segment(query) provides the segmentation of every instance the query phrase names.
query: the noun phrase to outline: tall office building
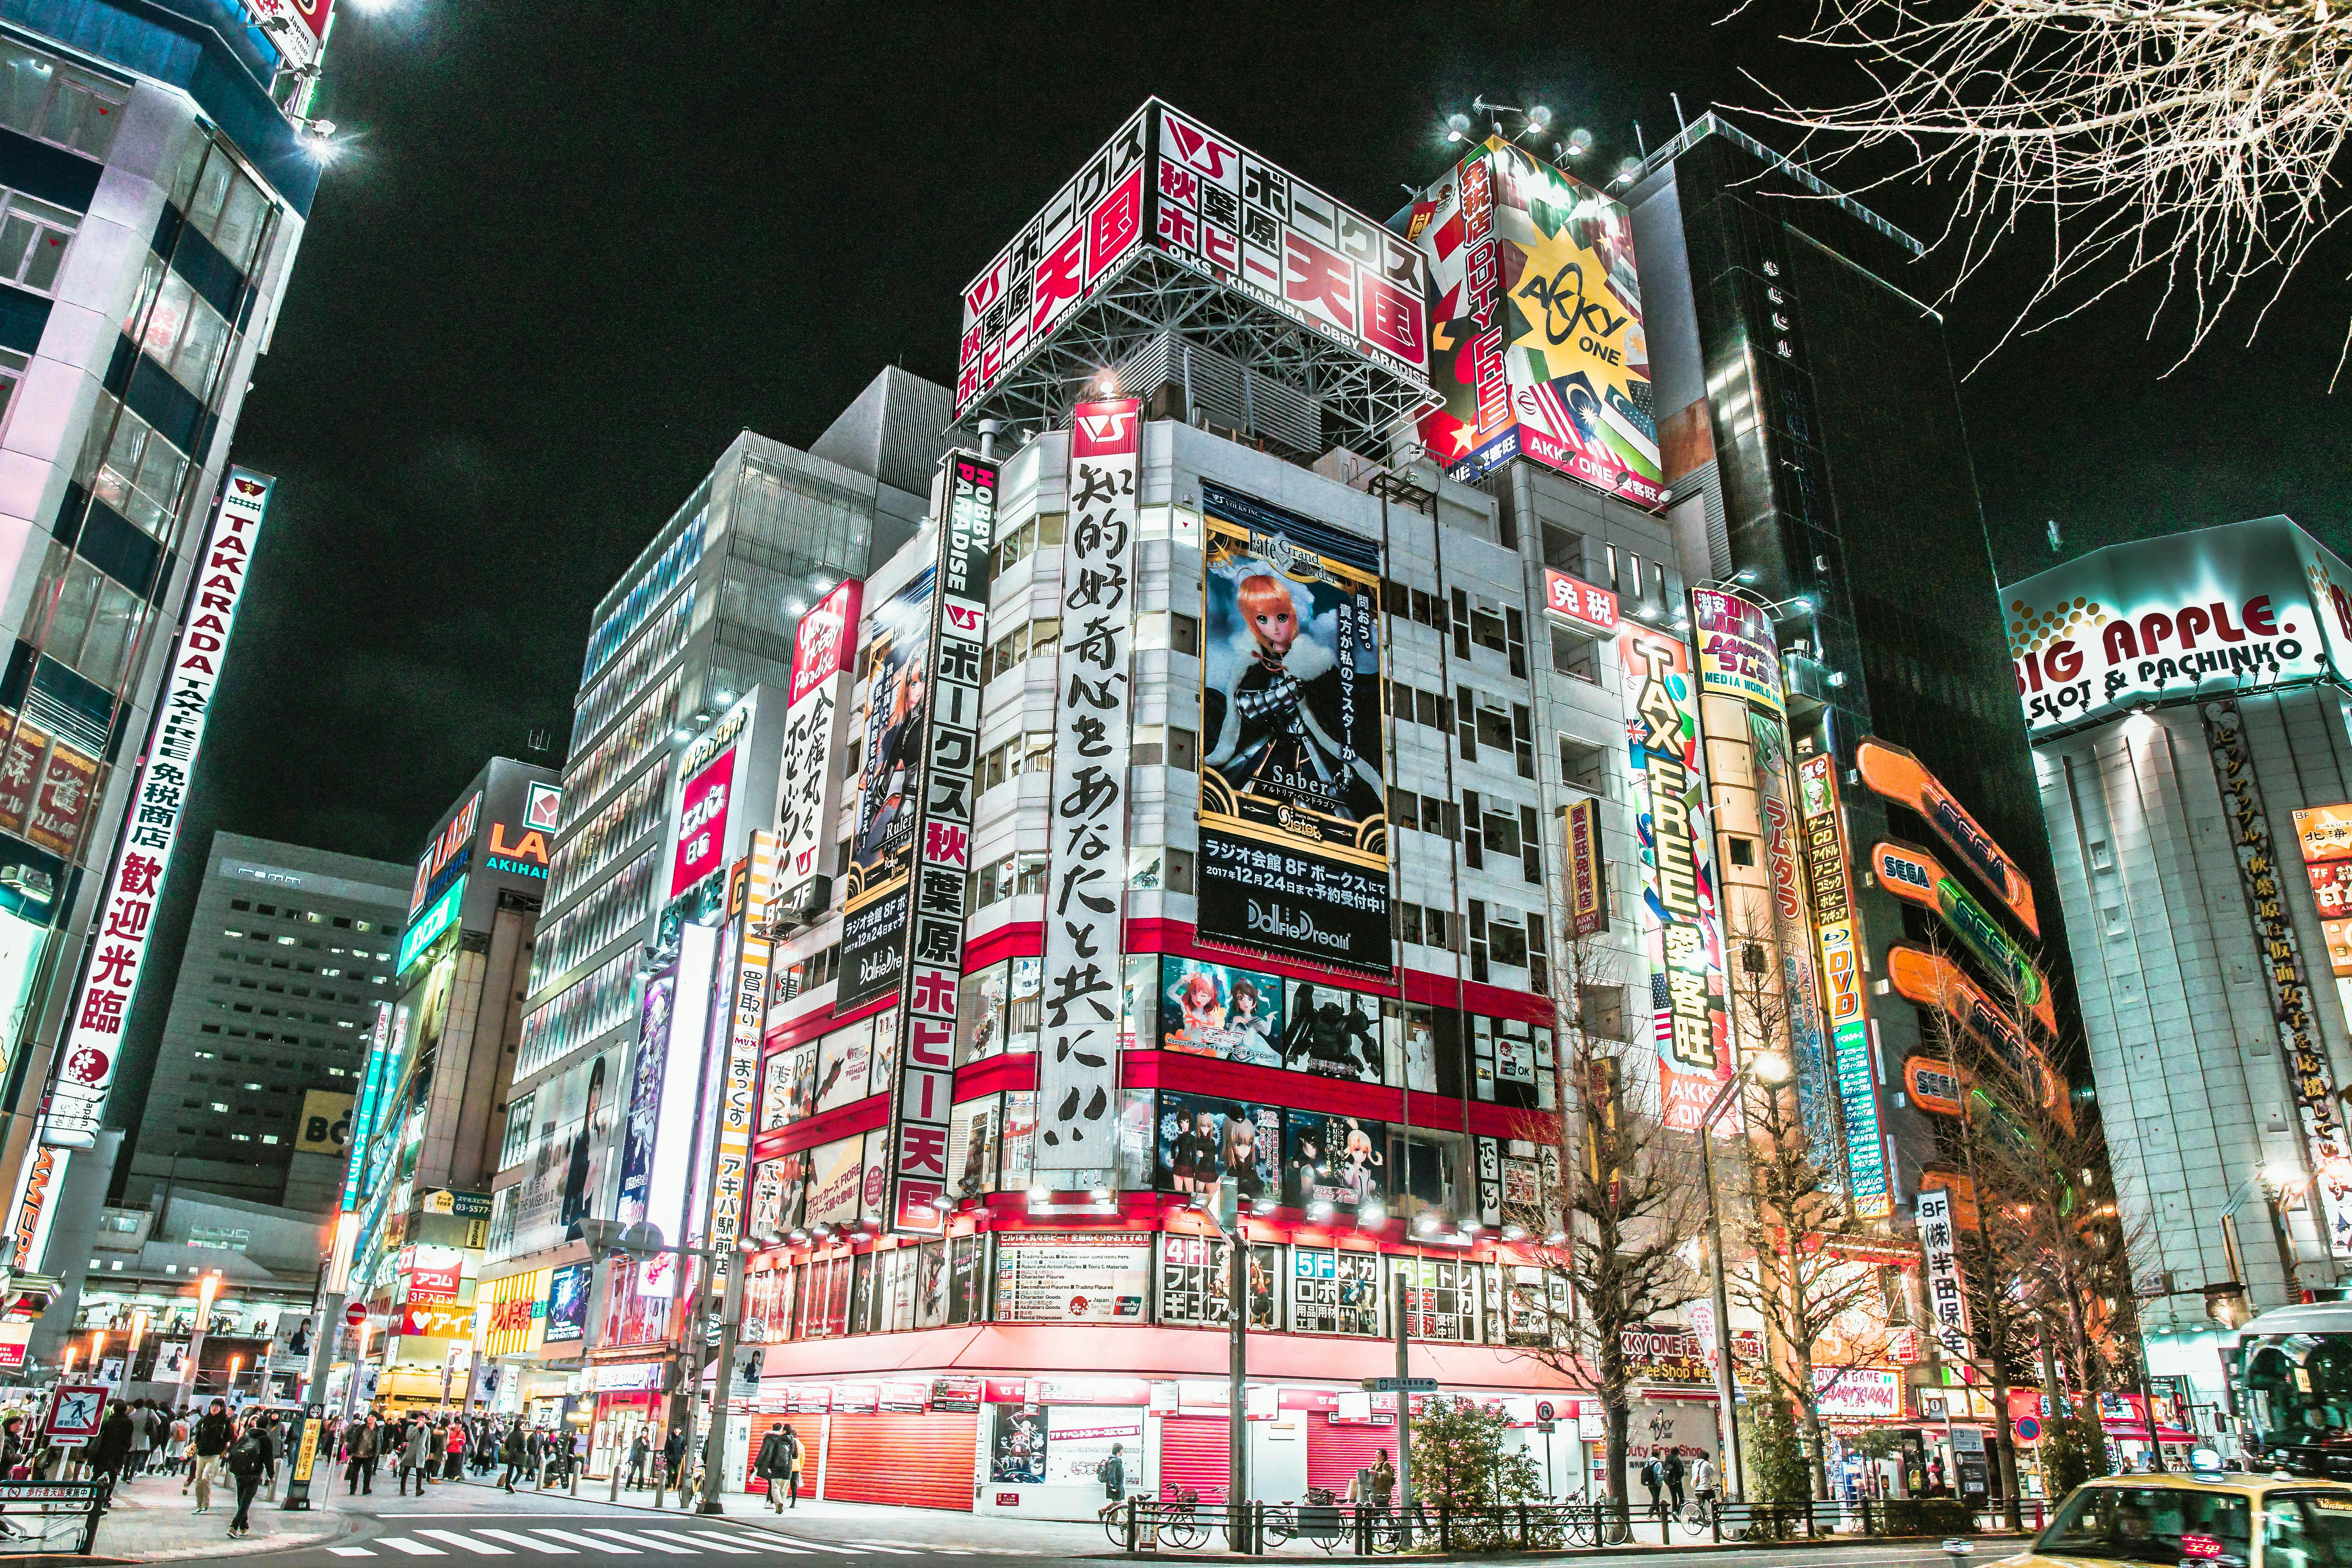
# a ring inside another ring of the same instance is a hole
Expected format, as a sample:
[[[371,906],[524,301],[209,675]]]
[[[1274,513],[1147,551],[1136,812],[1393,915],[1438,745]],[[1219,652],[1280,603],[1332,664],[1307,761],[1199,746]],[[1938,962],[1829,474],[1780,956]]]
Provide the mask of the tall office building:
[[[394,953],[407,913],[408,867],[222,832],[214,835],[141,1121],[121,1160],[130,1163],[122,1191],[135,1204],[162,1183],[326,1215],[343,1189],[345,1131],[367,1061],[378,1005],[392,1000]]]
[[[1906,1227],[1914,1195],[1950,1173],[1905,1078],[1909,1061],[1944,1055],[1924,1016],[1935,1001],[1889,953],[1939,936],[1937,914],[1891,894],[1871,858],[1880,842],[1927,847],[1968,879],[2012,937],[2042,951],[2061,1017],[2072,1018],[2061,916],[2025,735],[2011,704],[1993,567],[1941,318],[1900,286],[1918,243],[1711,114],[1651,154],[1630,192],[1670,520],[1690,575],[1733,584],[1766,608],[1784,654],[1790,728],[1822,821],[1841,829],[1829,843],[1838,896],[1811,910],[1829,940],[1822,953],[1848,1177],[1861,1208]]]
[[[681,751],[695,735],[762,686],[782,698],[799,616],[844,579],[860,576],[911,537],[925,512],[950,409],[947,391],[897,369],[884,371],[805,452],[745,431],[598,606],[587,643],[541,933],[528,981],[519,1058],[502,1118],[485,1278],[493,1292],[543,1300],[551,1273],[586,1257],[528,1181],[558,1145],[569,1152],[592,1119],[597,1163],[578,1180],[609,1184],[627,1047],[633,1039],[642,951],[671,883],[663,858]],[[526,1331],[532,1353],[513,1363],[504,1396],[556,1410],[581,1390],[577,1341],[545,1344],[552,1371],[532,1378],[543,1335]]]
[[[2342,1290],[2352,1274],[2352,1161],[2341,1092],[2352,1080],[2352,752],[2345,689],[2352,675],[2352,567],[2287,518],[2273,516],[2099,549],[2001,590],[2021,704],[2030,727],[2081,994],[2085,1035],[2153,1374],[2187,1380],[2189,1401],[2216,1406],[2225,1398],[2219,1347],[2249,1313]]]
[[[493,757],[459,795],[426,840],[401,903],[406,918],[392,959],[394,980],[358,1088],[351,1169],[339,1189],[343,1222],[323,1285],[331,1331],[345,1295],[368,1310],[367,1375],[385,1397],[437,1397],[473,1335],[472,1309],[483,1253],[502,1113],[514,1071],[527,971],[531,963],[562,795],[549,768]]]
[[[58,1157],[36,1159],[36,1117],[91,952],[101,884],[116,854],[174,626],[189,599],[204,524],[220,495],[243,396],[270,335],[320,174],[316,148],[289,116],[314,85],[327,6],[279,7],[268,28],[217,0],[9,0],[0,13],[0,341],[1,636],[8,646],[0,688],[0,1006],[8,1020],[0,1094],[10,1113],[0,1152],[19,1270],[41,1268]]]

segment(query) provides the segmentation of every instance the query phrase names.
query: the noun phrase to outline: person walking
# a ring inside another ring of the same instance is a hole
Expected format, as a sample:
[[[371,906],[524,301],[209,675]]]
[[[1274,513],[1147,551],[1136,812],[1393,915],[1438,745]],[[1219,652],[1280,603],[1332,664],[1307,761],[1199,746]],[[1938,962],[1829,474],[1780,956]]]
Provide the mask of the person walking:
[[[1098,1517],[1108,1518],[1123,1505],[1125,1495],[1125,1463],[1123,1458],[1123,1445],[1114,1443],[1108,1457],[1098,1468],[1098,1479],[1102,1483],[1107,1501],[1098,1511]]]
[[[790,1474],[790,1449],[792,1441],[787,1426],[780,1426],[770,1430],[764,1436],[754,1460],[754,1475],[766,1483],[766,1494],[772,1511],[779,1511],[785,1478]]]
[[[277,1446],[272,1435],[273,1424],[266,1412],[247,1423],[244,1432],[228,1447],[224,1462],[236,1488],[238,1507],[228,1527],[228,1538],[236,1539],[250,1532],[249,1510],[265,1478],[276,1468]]]
[[[805,1452],[804,1447],[793,1427],[788,1423],[782,1428],[790,1442],[789,1468],[787,1477],[788,1506],[796,1509],[800,1490],[802,1487]]]
[[[630,1445],[628,1454],[629,1477],[628,1483],[631,1489],[644,1489],[646,1484],[646,1474],[651,1450],[643,1425],[637,1427]]]
[[[444,1441],[444,1457],[442,1468],[442,1479],[453,1481],[462,1479],[463,1464],[467,1443],[467,1433],[461,1422],[453,1419],[446,1427]]]
[[[184,1412],[175,1411],[171,1414],[164,1443],[165,1475],[177,1476],[187,1460],[190,1444],[191,1425]]]
[[[527,1458],[527,1447],[520,1417],[516,1417],[509,1426],[501,1444],[499,1456],[506,1470],[499,1484],[501,1489],[512,1493],[515,1489],[514,1483]]]
[[[341,1435],[341,1455],[344,1461],[348,1496],[361,1494],[363,1479],[372,1484],[372,1472],[375,1453],[376,1433],[372,1415],[363,1422],[347,1426]]]
[[[122,1479],[126,1480],[144,1472],[154,1443],[152,1426],[153,1412],[145,1399],[132,1402],[130,1412],[132,1422],[132,1429],[130,1450]]]
[[[136,1424],[128,1406],[117,1402],[110,1406],[92,1446],[89,1458],[92,1479],[104,1479],[111,1485],[119,1484],[121,1473],[128,1461]]]
[[[191,1438],[194,1458],[190,1479],[184,1491],[193,1488],[198,1515],[210,1510],[212,1485],[220,1473],[223,1457],[235,1436],[226,1400],[215,1397],[196,1423]]]
[[[664,1445],[663,1453],[663,1463],[668,1487],[674,1490],[680,1485],[688,1442],[682,1426],[673,1427]]]
[[[1667,1454],[1662,1465],[1662,1475],[1673,1511],[1678,1514],[1685,1505],[1685,1461],[1678,1447]]]
[[[399,1451],[399,1493],[405,1497],[411,1477],[415,1476],[416,1495],[421,1498],[425,1490],[423,1472],[431,1452],[431,1440],[429,1429],[422,1418],[411,1420]]]
[[[1641,1483],[1649,1494],[1649,1507],[1652,1516],[1663,1523],[1664,1517],[1663,1500],[1663,1472],[1656,1458],[1653,1457],[1644,1460],[1639,1472]]]

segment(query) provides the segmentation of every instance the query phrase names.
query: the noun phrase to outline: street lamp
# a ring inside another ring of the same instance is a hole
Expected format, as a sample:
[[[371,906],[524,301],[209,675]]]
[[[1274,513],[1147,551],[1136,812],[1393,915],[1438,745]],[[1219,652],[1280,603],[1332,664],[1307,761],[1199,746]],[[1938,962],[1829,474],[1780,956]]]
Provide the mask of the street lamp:
[[[1745,1501],[1745,1479],[1733,1405],[1734,1383],[1722,1233],[1711,1152],[1712,1128],[1746,1082],[1751,1079],[1771,1089],[1786,1083],[1793,1072],[1789,1058],[1774,1051],[1755,1052],[1720,1089],[1701,1115],[1697,1128],[1707,1207],[1711,1286],[1717,1346],[1715,1372],[1722,1451],[1727,1460],[1727,1480],[1733,1497]]]
[[[202,1352],[208,1330],[212,1309],[220,1283],[219,1270],[214,1269],[206,1273],[199,1282],[198,1310],[192,1337],[184,1386],[193,1391],[196,1388]]]
[[[659,1227],[642,1222],[625,1226],[614,1220],[583,1218],[577,1225],[594,1258],[620,1250],[640,1262],[660,1254],[713,1263],[731,1258],[720,1309],[720,1338],[714,1380],[712,1417],[704,1440],[704,1475],[697,1513],[714,1516],[724,1512],[719,1500],[723,1467],[727,1408],[748,1257],[761,1244],[748,1235],[727,1247],[703,1248],[665,1245]],[[699,1377],[688,1392],[688,1421],[691,1424]],[[614,1466],[616,1489],[619,1466]],[[698,1325],[689,1325],[689,1331],[698,1331]]]

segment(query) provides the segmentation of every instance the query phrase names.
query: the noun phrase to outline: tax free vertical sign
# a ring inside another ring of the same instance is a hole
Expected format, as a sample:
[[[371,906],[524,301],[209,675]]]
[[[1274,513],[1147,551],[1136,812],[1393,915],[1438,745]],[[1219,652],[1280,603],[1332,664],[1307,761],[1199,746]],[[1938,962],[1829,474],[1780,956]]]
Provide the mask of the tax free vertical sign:
[[[264,520],[275,479],[240,468],[229,468],[157,703],[125,825],[104,890],[43,1115],[41,1142],[61,1151],[92,1146],[116,1068],[123,1029],[146,955],[152,915],[158,904],[257,534]],[[36,1268],[47,1237],[66,1156],[61,1152],[44,1188],[21,1194],[13,1229],[16,1268]]]
[[[969,869],[981,708],[981,674],[999,474],[994,463],[959,450],[943,458],[947,479],[935,594],[929,721],[924,742],[902,1039],[891,1096],[887,1149],[887,1227],[901,1235],[939,1236],[945,1230],[948,1148],[954,1081],[953,1043],[964,945],[964,893]]]
[[[1061,626],[1055,740],[1049,799],[1050,879],[1045,917],[1042,1009],[1034,1167],[1040,1181],[1067,1188],[1087,1184],[1116,1164],[1114,1098],[1121,997],[1121,903],[1128,851],[1126,795],[1132,727],[1133,579],[1140,419],[1136,399],[1079,403],[1075,411],[1061,578]]]

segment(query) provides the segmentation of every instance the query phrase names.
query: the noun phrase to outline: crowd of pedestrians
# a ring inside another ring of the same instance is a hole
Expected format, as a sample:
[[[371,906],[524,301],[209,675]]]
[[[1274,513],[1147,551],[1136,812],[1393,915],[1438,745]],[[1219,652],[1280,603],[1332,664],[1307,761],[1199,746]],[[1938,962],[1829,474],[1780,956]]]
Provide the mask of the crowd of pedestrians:
[[[226,1533],[232,1540],[250,1532],[250,1505],[266,1486],[274,1497],[278,1468],[286,1452],[288,1433],[280,1411],[259,1407],[233,1415],[225,1399],[215,1398],[201,1409],[174,1410],[159,1401],[112,1402],[88,1449],[36,1451],[30,1445],[24,1417],[10,1417],[0,1425],[0,1471],[13,1477],[30,1477],[53,1468],[60,1478],[103,1479],[118,1490],[146,1473],[183,1477],[183,1495],[193,1495],[198,1515],[212,1512],[215,1485],[226,1481],[237,1502]]]
[[[331,1420],[322,1448],[343,1466],[347,1495],[371,1495],[379,1467],[394,1471],[397,1495],[424,1495],[429,1482],[494,1479],[499,1487],[512,1492],[519,1479],[539,1489],[567,1484],[586,1457],[586,1435],[571,1427],[527,1426],[520,1416],[500,1417],[483,1413],[425,1411],[383,1415],[371,1409],[347,1420]]]

